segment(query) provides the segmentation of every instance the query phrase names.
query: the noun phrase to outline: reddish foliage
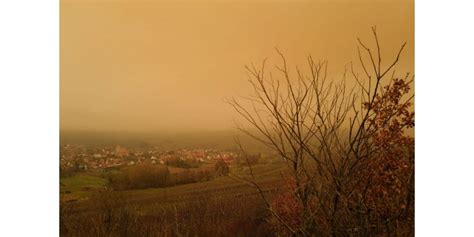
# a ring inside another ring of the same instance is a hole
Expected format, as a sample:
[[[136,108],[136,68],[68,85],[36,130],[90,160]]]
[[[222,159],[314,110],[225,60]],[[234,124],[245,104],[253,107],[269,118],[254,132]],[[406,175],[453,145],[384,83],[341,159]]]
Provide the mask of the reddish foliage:
[[[281,193],[277,195],[272,199],[271,206],[272,209],[278,216],[282,220],[278,220],[275,216],[270,216],[268,221],[272,229],[275,233],[279,233],[285,235],[290,235],[290,233],[286,227],[282,225],[281,221],[283,221],[287,224],[294,229],[301,227],[303,215],[303,207],[302,203],[298,200],[292,190],[295,190],[296,185],[294,181],[289,177],[289,181],[286,186],[287,191]]]
[[[414,127],[414,113],[410,109],[412,105],[410,101],[404,102],[401,101],[404,95],[408,94],[410,90],[409,82],[402,79],[394,79],[392,84],[384,88],[382,95],[377,95],[372,106],[366,105],[366,109],[373,111],[374,115],[368,119],[371,148],[370,155],[367,160],[363,162],[363,166],[357,174],[359,180],[354,192],[363,200],[352,200],[354,205],[371,213],[371,218],[378,220],[396,220],[402,217],[402,214],[406,214],[410,212],[409,208],[413,205],[412,199],[413,183],[412,181],[414,169],[414,139],[404,133],[406,129]]]
[[[366,122],[366,131],[369,135],[366,150],[367,155],[359,164],[357,171],[349,179],[349,184],[345,188],[346,192],[340,196],[345,205],[340,205],[338,212],[344,219],[349,221],[345,223],[345,230],[355,231],[357,225],[367,229],[363,232],[357,232],[363,235],[382,235],[390,233],[404,224],[408,234],[410,229],[413,229],[414,191],[413,175],[414,171],[414,138],[405,134],[406,129],[414,127],[414,112],[412,112],[410,99],[402,103],[402,98],[410,92],[410,83],[403,79],[394,79],[390,85],[385,87],[380,94],[377,94],[371,106],[365,103],[365,107],[371,115]],[[276,196],[272,201],[271,205],[276,214],[289,226],[296,230],[302,227],[305,220],[305,206],[295,192],[297,186],[294,181],[288,184],[288,191]],[[278,218],[273,217],[268,220],[274,231],[286,235],[291,234]],[[324,223],[324,218],[315,217],[318,229],[322,230],[324,226],[331,225],[328,222]],[[306,208],[318,215],[315,205],[307,204],[317,202],[311,198],[307,202]],[[326,201],[323,208],[330,211],[333,206]],[[383,230],[373,230],[373,226],[383,226]],[[349,224],[355,227],[350,229]]]

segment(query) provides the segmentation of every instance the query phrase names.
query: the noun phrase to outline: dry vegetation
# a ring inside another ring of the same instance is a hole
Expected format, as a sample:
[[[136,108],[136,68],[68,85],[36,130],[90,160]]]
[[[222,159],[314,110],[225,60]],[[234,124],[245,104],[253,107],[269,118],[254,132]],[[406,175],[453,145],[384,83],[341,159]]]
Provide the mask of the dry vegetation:
[[[216,176],[212,180],[158,188],[121,190],[103,189],[107,186],[96,187],[88,190],[86,196],[82,193],[84,188],[72,190],[69,195],[81,194],[81,199],[63,199],[61,206],[61,236],[226,236],[230,233],[235,236],[272,236],[272,232],[267,223],[268,214],[258,192],[228,176]],[[281,181],[282,164],[256,164],[255,168],[259,174],[256,178],[270,196],[279,191],[278,187]],[[248,168],[244,166],[235,166],[229,171],[240,176],[250,177]],[[85,187],[92,186],[90,182],[84,182]]]
[[[346,72],[341,80],[328,80],[327,62],[316,62],[308,56],[309,76],[298,68],[292,74],[282,53],[277,50],[282,60],[282,66],[277,66],[277,74],[265,71],[265,61],[259,69],[253,65],[247,68],[250,82],[254,90],[253,94],[240,100],[232,99],[230,103],[252,129],[240,127],[241,131],[274,150],[286,163],[290,174],[287,180],[289,191],[274,198],[267,197],[262,191],[261,195],[272,217],[270,222],[276,234],[298,236],[409,236],[414,235],[414,139],[405,132],[414,127],[414,116],[410,86],[414,79],[407,74],[398,78],[394,70],[399,60],[405,44],[386,66],[382,65],[381,50],[375,27],[373,30],[375,48],[370,48],[360,40],[358,45],[361,73],[357,73],[352,64],[350,70],[350,77],[357,83],[353,86],[346,81]],[[262,188],[251,179],[242,179],[260,192]]]
[[[204,195],[197,195],[194,200],[185,202],[175,205],[165,205],[158,208],[152,208],[153,212],[149,210],[144,211],[135,206],[127,204],[124,198],[113,192],[102,192],[89,201],[95,210],[90,212],[74,212],[74,210],[67,210],[68,206],[63,206],[61,220],[61,235],[66,236],[197,236],[226,236],[230,233],[235,236],[263,236],[271,234],[265,227],[265,211],[259,197],[255,195],[240,197],[237,201],[232,198],[226,198],[216,197],[212,194]]]

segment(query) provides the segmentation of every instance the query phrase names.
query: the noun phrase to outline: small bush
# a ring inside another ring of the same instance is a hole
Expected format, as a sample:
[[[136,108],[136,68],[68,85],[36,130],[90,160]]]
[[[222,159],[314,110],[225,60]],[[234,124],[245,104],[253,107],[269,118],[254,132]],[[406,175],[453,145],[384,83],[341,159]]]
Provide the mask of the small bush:
[[[215,171],[216,175],[222,175],[227,176],[229,173],[229,167],[227,163],[223,160],[218,160],[215,164]]]

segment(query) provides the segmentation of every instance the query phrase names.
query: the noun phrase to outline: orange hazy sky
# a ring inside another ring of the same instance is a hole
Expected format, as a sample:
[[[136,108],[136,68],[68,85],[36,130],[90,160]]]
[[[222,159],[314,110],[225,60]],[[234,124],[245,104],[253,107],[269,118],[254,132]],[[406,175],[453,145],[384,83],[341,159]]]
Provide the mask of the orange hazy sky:
[[[278,47],[287,57],[289,64],[303,66],[307,55],[330,61],[330,71],[336,73],[341,72],[346,64],[357,59],[357,37],[372,44],[370,27],[376,24],[385,56],[390,57],[404,41],[408,42],[397,71],[414,71],[414,4],[412,0],[351,0],[275,1],[268,0],[212,1],[189,0],[173,1],[147,0],[60,0],[60,129],[145,131],[150,130],[218,130],[231,129],[237,115],[223,100],[227,97],[247,94],[250,88],[243,65],[253,62],[259,63],[266,57],[270,64],[280,63],[273,47]]]

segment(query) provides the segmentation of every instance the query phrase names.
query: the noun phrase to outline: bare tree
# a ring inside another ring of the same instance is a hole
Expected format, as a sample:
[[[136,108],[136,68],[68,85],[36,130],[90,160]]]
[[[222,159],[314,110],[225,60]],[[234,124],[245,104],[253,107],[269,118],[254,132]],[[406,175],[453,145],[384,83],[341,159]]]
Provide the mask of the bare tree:
[[[358,39],[358,52],[360,67],[363,72],[360,76],[351,63],[350,70],[345,71],[341,79],[335,80],[328,79],[327,61],[315,61],[310,55],[308,59],[309,73],[305,73],[297,67],[292,75],[284,55],[277,49],[282,61],[282,66],[276,66],[277,75],[266,71],[265,60],[259,68],[253,65],[245,67],[254,93],[250,96],[228,101],[250,127],[238,126],[239,130],[274,150],[287,164],[293,184],[292,195],[300,210],[294,218],[298,219],[297,225],[282,217],[263,193],[262,189],[254,182],[249,183],[260,191],[272,214],[288,234],[301,236],[368,235],[376,233],[381,218],[393,218],[373,215],[372,205],[368,205],[372,189],[371,178],[375,178],[375,172],[364,172],[368,168],[376,170],[385,164],[378,162],[381,156],[386,157],[387,151],[395,149],[385,143],[395,136],[405,138],[404,129],[414,126],[414,116],[410,109],[412,96],[402,102],[402,97],[409,93],[411,80],[409,73],[403,78],[397,78],[393,69],[398,62],[405,46],[405,42],[388,66],[383,67],[380,46],[375,26],[372,30],[376,46],[374,51]],[[345,81],[348,73],[356,83],[351,86]],[[386,127],[393,127],[388,139],[381,135],[386,133]],[[393,231],[389,228],[385,228],[385,233]]]

